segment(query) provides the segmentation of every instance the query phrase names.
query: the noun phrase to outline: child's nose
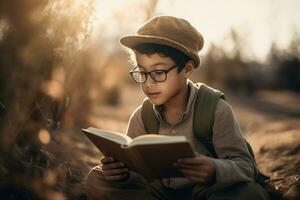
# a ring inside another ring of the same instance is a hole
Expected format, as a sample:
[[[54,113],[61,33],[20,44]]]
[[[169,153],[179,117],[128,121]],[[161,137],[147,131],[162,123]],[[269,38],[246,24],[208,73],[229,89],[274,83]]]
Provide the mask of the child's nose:
[[[149,73],[146,81],[145,84],[156,84],[156,83],[150,75]]]
[[[150,75],[148,74],[147,78],[145,83],[144,83],[146,87],[149,87],[155,85],[156,83]]]

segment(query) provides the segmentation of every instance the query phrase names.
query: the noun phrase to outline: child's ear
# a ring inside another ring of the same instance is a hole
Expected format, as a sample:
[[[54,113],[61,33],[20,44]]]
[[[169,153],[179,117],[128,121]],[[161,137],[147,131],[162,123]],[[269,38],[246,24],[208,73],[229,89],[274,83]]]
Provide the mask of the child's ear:
[[[186,64],[183,70],[184,70],[184,76],[187,78],[189,78],[190,74],[193,72],[194,68],[194,61],[193,60],[189,60]]]

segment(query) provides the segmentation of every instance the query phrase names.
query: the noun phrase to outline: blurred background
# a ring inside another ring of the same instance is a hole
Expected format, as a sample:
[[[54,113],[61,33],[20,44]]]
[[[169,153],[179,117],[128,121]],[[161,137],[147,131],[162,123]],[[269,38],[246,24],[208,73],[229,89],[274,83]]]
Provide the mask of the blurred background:
[[[128,61],[130,55],[119,43],[119,37],[125,34],[131,34],[148,19],[157,15],[173,15],[186,18],[202,33],[205,39],[205,45],[200,54],[202,67],[193,74],[192,80],[204,82],[224,92],[233,107],[245,136],[253,146],[259,168],[267,175],[271,177],[270,183],[287,199],[292,199],[294,194],[299,194],[300,166],[299,154],[300,150],[300,108],[299,104],[300,88],[300,0],[247,0],[243,1],[233,0],[222,1],[218,0],[205,1],[201,0],[80,0],[16,0],[12,1],[2,0],[0,6],[0,199],[86,199],[84,192],[84,179],[89,169],[98,163],[101,155],[79,130],[91,126],[124,132],[130,115],[145,97],[129,75],[130,65]]]

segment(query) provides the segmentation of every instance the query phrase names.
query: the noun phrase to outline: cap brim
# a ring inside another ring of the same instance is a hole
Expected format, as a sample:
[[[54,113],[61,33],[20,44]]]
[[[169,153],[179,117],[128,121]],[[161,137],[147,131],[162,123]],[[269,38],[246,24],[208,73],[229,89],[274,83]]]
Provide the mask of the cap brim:
[[[131,49],[132,49],[137,45],[143,43],[149,43],[160,44],[172,47],[184,53],[188,56],[192,58],[195,62],[195,68],[197,68],[198,67],[200,63],[200,59],[199,58],[195,52],[192,52],[177,42],[172,40],[161,37],[152,36],[144,35],[128,35],[121,38],[120,39],[120,43],[125,46]]]

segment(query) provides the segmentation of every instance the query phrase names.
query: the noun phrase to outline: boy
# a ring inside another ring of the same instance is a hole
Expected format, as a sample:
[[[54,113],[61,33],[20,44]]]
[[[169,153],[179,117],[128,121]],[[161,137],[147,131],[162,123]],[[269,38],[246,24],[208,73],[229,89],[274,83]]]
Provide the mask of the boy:
[[[124,164],[115,160],[111,157],[103,157],[101,161],[102,165],[94,167],[90,172],[87,178],[87,194],[90,199],[205,199],[211,200],[216,199],[270,199],[263,188],[254,181],[257,173],[255,163],[249,152],[231,108],[227,102],[220,98],[217,103],[214,114],[214,120],[212,129],[213,135],[212,139],[215,155],[204,146],[194,135],[193,124],[196,94],[199,89],[188,79],[194,69],[198,67],[200,63],[198,53],[203,47],[203,36],[185,19],[169,16],[159,16],[149,20],[138,30],[136,35],[122,37],[120,43],[134,51],[136,65],[130,73],[134,80],[140,84],[143,91],[153,105],[153,110],[159,122],[158,134],[173,135],[184,135],[191,143],[198,155],[193,158],[180,159],[174,165],[184,174],[184,178],[167,178],[149,183],[138,174],[128,170]],[[147,133],[146,126],[143,120],[141,105],[132,115],[128,125],[127,134],[132,137]]]

